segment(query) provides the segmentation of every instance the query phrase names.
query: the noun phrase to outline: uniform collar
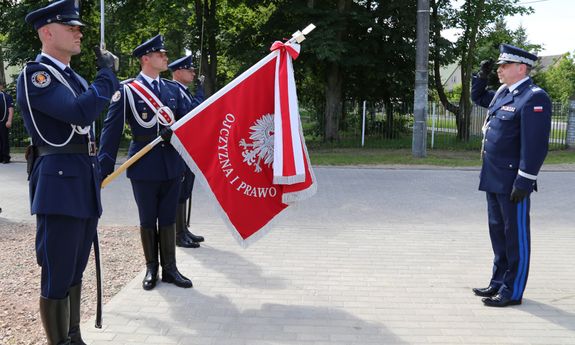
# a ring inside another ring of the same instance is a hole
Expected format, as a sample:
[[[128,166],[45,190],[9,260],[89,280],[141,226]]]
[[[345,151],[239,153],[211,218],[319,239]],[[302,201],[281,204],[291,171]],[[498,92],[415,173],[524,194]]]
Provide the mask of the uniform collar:
[[[173,81],[175,81],[181,88],[185,89],[189,88],[187,86],[180,82],[174,79]]]
[[[44,52],[40,52],[42,53],[40,55],[48,59],[59,68],[60,68],[60,70],[64,71],[66,67],[69,67],[69,65],[66,65],[61,62],[55,58]]]
[[[159,82],[158,83],[158,87],[160,87],[160,79],[159,75],[156,79],[154,79],[148,76],[142,72],[140,72],[140,74],[149,85],[152,86],[152,82],[155,81]]]
[[[523,83],[528,80],[529,80],[529,78],[528,76],[524,78],[515,83],[508,87],[510,93],[514,91],[516,89]]]

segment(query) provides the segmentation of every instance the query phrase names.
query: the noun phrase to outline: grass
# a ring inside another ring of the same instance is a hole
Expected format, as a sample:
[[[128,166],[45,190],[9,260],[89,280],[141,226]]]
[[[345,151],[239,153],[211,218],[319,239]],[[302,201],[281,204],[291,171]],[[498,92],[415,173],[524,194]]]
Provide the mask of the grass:
[[[412,139],[409,134],[396,139],[385,139],[377,137],[367,137],[365,147],[361,148],[361,141],[356,138],[342,138],[338,143],[325,143],[313,138],[306,138],[307,145],[311,161],[315,165],[340,166],[369,165],[423,165],[453,167],[477,167],[481,166],[480,153],[481,143],[479,138],[475,138],[466,143],[457,142],[453,139],[453,135],[436,133],[434,149],[430,149],[430,139],[428,135],[428,143],[427,156],[423,158],[413,158],[411,147]],[[575,150],[555,150],[550,151],[544,164],[575,164]],[[13,153],[23,153],[25,148],[11,148]],[[121,149],[119,156],[126,155],[126,149]]]
[[[479,150],[427,150],[427,156],[424,158],[417,158],[413,157],[411,149],[383,149],[361,148],[338,148],[334,149],[317,149],[309,151],[311,161],[313,165],[341,166],[356,165],[425,165],[451,167],[479,167],[481,163]],[[545,162],[546,165],[555,164],[575,164],[575,151],[567,150],[554,150],[549,152]]]

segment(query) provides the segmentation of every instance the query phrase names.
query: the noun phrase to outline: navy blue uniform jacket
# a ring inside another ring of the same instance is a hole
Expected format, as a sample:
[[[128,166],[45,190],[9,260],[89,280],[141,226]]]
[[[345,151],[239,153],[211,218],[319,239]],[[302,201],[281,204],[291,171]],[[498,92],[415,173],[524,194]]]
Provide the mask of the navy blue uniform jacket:
[[[77,74],[70,76],[63,72],[61,74],[74,90],[78,97],[42,64],[49,65],[60,71],[58,67],[48,58],[38,54],[36,61],[28,64],[18,77],[17,86],[17,102],[21,110],[25,126],[35,146],[46,146],[48,141],[56,145],[64,144],[71,136],[69,144],[88,146],[88,141],[94,138],[93,127],[90,135],[74,133],[71,124],[89,127],[106,108],[113,94],[119,86],[118,81],[110,69],[104,68],[99,70],[93,83],[89,87],[87,82]],[[79,154],[56,154],[38,157],[30,176],[30,192],[31,214],[65,215],[81,218],[99,217],[102,212],[100,197],[101,175],[97,157]]]
[[[488,109],[488,121],[484,138],[484,147],[479,189],[483,191],[494,193],[509,194],[514,187],[531,192],[536,188],[536,178],[547,154],[551,120],[551,100],[545,91],[533,84],[532,80],[529,78],[512,91],[489,106],[496,92],[486,90],[487,80],[474,77],[472,83],[472,101],[478,105]]]
[[[138,123],[136,116],[145,121],[149,121],[156,113],[137,95],[133,92],[136,111],[138,114],[134,114],[126,96],[127,88],[125,84],[133,80],[122,81],[122,86],[117,97],[114,97],[104,124],[101,139],[99,158],[102,168],[103,175],[106,176],[113,172],[119,146],[125,123],[129,124],[133,138],[147,138],[147,140],[131,140],[128,155],[131,157],[159,135],[159,131],[164,127],[155,125],[149,128],[145,128]],[[183,160],[170,143],[162,142],[127,169],[127,178],[145,181],[163,181],[182,176],[185,168]],[[169,107],[177,119],[186,114],[187,110],[180,99],[179,90],[175,84],[161,78],[160,93],[160,100],[164,106]],[[149,90],[153,89],[140,74],[136,79],[143,83]]]

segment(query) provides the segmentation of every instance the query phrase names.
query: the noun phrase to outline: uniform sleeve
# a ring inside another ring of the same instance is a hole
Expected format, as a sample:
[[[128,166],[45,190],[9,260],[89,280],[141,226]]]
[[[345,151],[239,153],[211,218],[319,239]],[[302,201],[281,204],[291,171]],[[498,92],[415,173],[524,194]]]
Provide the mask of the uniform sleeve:
[[[95,80],[86,91],[77,97],[75,97],[71,90],[59,81],[51,74],[40,65],[33,65],[26,68],[26,73],[22,77],[27,89],[27,97],[31,108],[60,121],[71,124],[83,126],[90,125],[105,109],[109,103],[112,95],[118,88],[119,84],[117,79],[111,70],[105,68],[98,71]]]
[[[5,94],[6,98],[6,104],[7,108],[13,108],[14,106],[13,98],[8,94]]]
[[[552,107],[550,98],[541,88],[540,91],[534,92],[532,96],[524,105],[521,112],[521,141],[519,171],[514,183],[515,188],[531,191],[533,190],[539,171],[544,161],[548,151],[548,145],[550,133]]]
[[[125,90],[118,91],[118,97],[114,96],[103,125],[100,140],[100,146],[98,155],[98,159],[102,170],[102,175],[104,178],[113,172],[122,135],[125,122]]]
[[[473,102],[478,105],[485,108],[489,107],[489,105],[494,96],[495,93],[486,89],[487,85],[487,80],[479,78],[475,75],[472,79],[472,83],[471,96]]]
[[[191,102],[191,109],[193,109],[203,102],[205,100],[205,96],[204,89],[203,85],[198,85],[198,86],[194,95]]]

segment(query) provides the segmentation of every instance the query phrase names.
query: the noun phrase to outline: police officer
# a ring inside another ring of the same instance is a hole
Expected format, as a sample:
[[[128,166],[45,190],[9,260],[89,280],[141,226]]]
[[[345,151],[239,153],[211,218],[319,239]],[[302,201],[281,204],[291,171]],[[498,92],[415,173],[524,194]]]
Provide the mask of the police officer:
[[[185,56],[167,65],[172,72],[172,77],[174,84],[178,87],[181,100],[185,105],[186,112],[190,111],[205,100],[202,79],[198,80],[196,91],[193,96],[187,87],[193,82],[196,75],[194,67],[192,63],[192,56]],[[195,248],[199,247],[199,243],[204,241],[204,237],[192,234],[187,226],[186,217],[186,203],[189,199],[190,205],[195,176],[188,167],[186,167],[176,215],[176,245],[182,247],[191,248]]]
[[[4,91],[5,84],[0,83],[0,162],[6,164],[10,162],[9,133],[9,129],[11,128],[12,124],[14,110],[12,97]]]
[[[29,169],[29,190],[32,214],[36,214],[37,225],[36,242],[37,261],[41,267],[41,283],[40,314],[49,344],[83,344],[79,328],[82,275],[86,266],[93,241],[98,239],[96,231],[98,220],[102,212],[100,197],[101,175],[95,149],[93,122],[108,105],[119,84],[112,69],[115,64],[115,57],[109,52],[96,50],[98,71],[94,82],[90,85],[69,66],[71,57],[80,53],[83,23],[80,19],[78,1],[61,0],[29,13],[24,20],[36,29],[42,44],[42,51],[33,62],[27,63],[17,79],[17,101],[22,111],[23,121],[34,145],[28,149]]]
[[[488,115],[485,122],[482,154],[483,158],[479,189],[486,192],[487,200],[489,231],[494,255],[493,272],[489,285],[485,288],[476,288],[472,290],[476,295],[484,297],[482,301],[486,306],[501,307],[520,304],[528,277],[530,254],[530,194],[537,188],[536,184],[537,176],[547,154],[551,120],[551,100],[545,91],[533,84],[529,74],[537,60],[536,56],[524,50],[504,43],[500,48],[497,73],[501,86],[497,92],[487,90],[487,77],[493,66],[493,60],[482,61],[479,73],[472,80],[472,100],[477,104],[488,109]]]
[[[133,55],[140,60],[141,71],[136,78],[122,82],[121,89],[113,98],[102,132],[99,157],[104,177],[113,171],[125,121],[130,125],[132,136],[128,154],[132,156],[160,135],[166,131],[176,118],[184,115],[187,111],[180,99],[179,91],[172,82],[159,77],[160,73],[167,70],[168,59],[164,45],[164,39],[160,34],[134,48]],[[158,271],[158,250],[159,248],[162,270],[162,281],[184,288],[192,288],[192,282],[181,274],[176,267],[175,248],[175,225],[176,211],[184,169],[184,162],[169,141],[169,136],[165,136],[166,141],[157,145],[149,152],[127,169],[127,175],[131,183],[140,218],[140,231],[147,270],[142,285],[145,290],[151,290],[156,286]]]

